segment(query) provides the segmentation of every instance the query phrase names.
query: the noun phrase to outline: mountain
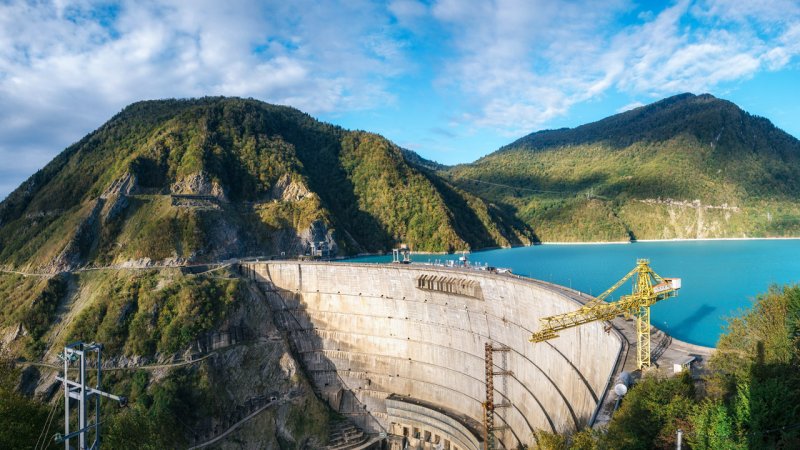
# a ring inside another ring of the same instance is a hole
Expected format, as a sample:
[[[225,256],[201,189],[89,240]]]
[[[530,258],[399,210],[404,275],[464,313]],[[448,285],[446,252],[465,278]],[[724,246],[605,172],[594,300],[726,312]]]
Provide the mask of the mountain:
[[[317,121],[296,109],[236,98],[204,98],[191,100],[146,101],[130,105],[98,129],[68,148],[0,203],[0,265],[57,272],[82,266],[143,265],[154,263],[206,262],[248,255],[303,255],[315,248],[327,248],[341,255],[388,250],[402,242],[414,250],[439,252],[530,243],[531,232],[526,225],[479,198],[451,185],[433,172],[434,165],[374,134],[347,130]]]
[[[473,163],[440,170],[442,176],[461,188],[490,201],[529,224],[540,241],[615,241],[633,239],[800,236],[800,141],[776,127],[767,119],[750,115],[732,103],[709,95],[682,94],[575,128],[541,131],[530,134]]]
[[[346,130],[320,122],[295,109],[244,99],[207,98],[140,102],[127,107],[100,128],[68,148],[0,203],[0,286],[0,406],[0,422],[12,424],[13,433],[0,433],[0,448],[27,448],[47,425],[49,411],[59,408],[58,354],[67,342],[101,342],[104,346],[104,389],[130,398],[129,408],[103,405],[103,444],[111,448],[184,448],[216,438],[248,414],[275,403],[236,430],[235,441],[267,448],[322,448],[344,419],[334,414],[312,389],[290,345],[276,326],[262,288],[226,266],[203,269],[179,267],[187,263],[217,262],[233,257],[275,255],[298,256],[323,247],[343,255],[366,251],[385,251],[402,242],[417,250],[442,251],[529,243],[532,233],[526,225],[490,204],[450,184],[435,173],[439,167],[373,133]],[[57,415],[53,430],[62,428]]]
[[[684,94],[576,128],[535,132],[471,164],[448,167],[431,162],[372,133],[346,130],[320,122],[295,109],[240,99],[214,98],[137,102],[59,155],[0,203],[0,296],[0,424],[0,448],[25,448],[45,430],[63,392],[55,377],[63,362],[56,357],[66,343],[78,341],[104,343],[103,389],[130,398],[130,407],[119,410],[110,402],[103,405],[103,444],[110,448],[185,448],[218,438],[244,417],[260,412],[228,436],[234,447],[321,448],[336,434],[342,420],[314,392],[287,339],[277,327],[266,298],[271,292],[227,266],[173,267],[251,255],[299,255],[323,246],[343,254],[386,250],[403,241],[416,250],[443,251],[543,241],[610,240],[645,238],[800,235],[800,143],[762,118],[751,116],[731,103],[709,96]],[[52,430],[61,428],[58,412]]]

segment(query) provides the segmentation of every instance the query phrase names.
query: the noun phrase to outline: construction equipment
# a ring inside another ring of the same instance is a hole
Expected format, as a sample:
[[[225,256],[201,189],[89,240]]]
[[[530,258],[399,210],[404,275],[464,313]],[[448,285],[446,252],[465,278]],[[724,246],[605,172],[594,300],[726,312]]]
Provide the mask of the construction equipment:
[[[486,401],[482,404],[484,412],[484,450],[495,450],[497,437],[495,433],[508,427],[504,425],[500,426],[495,425],[495,410],[499,408],[505,408],[510,406],[508,402],[495,403],[494,398],[495,387],[494,380],[494,376],[509,376],[514,374],[510,371],[506,370],[507,355],[511,348],[504,346],[497,347],[487,342],[485,345],[485,364],[486,386]],[[500,352],[504,355],[501,366],[499,370],[495,370],[493,353]]]
[[[681,286],[681,278],[662,278],[651,269],[647,259],[638,259],[636,267],[610,288],[575,311],[540,319],[540,330],[532,334],[530,342],[542,342],[557,337],[559,331],[596,321],[606,321],[621,315],[627,318],[636,317],[637,347],[637,368],[646,369],[651,366],[650,355],[650,306],[657,302],[676,295]],[[632,294],[621,296],[616,302],[605,302],[606,297],[633,277]]]

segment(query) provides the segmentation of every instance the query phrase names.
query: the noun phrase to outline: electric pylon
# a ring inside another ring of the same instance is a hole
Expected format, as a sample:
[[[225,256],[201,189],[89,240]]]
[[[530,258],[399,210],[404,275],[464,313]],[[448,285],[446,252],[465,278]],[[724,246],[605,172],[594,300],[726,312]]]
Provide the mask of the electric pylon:
[[[64,368],[63,377],[57,377],[58,380],[63,382],[65,397],[65,412],[64,435],[56,434],[55,439],[57,443],[64,442],[66,450],[71,450],[70,440],[77,437],[79,441],[79,450],[99,450],[101,442],[100,397],[106,397],[118,401],[121,407],[127,404],[127,398],[114,395],[101,390],[101,373],[102,367],[101,360],[102,344],[95,343],[85,344],[81,342],[76,342],[66,346],[63,354],[58,356],[64,361]],[[96,382],[94,388],[87,387],[87,356],[93,352],[96,354]],[[70,433],[70,399],[78,400],[78,430]],[[71,362],[79,361],[79,375],[77,380],[70,380],[68,374]],[[94,398],[94,423],[91,422],[88,416],[90,403]],[[90,438],[89,433],[94,430],[94,441],[87,447]]]

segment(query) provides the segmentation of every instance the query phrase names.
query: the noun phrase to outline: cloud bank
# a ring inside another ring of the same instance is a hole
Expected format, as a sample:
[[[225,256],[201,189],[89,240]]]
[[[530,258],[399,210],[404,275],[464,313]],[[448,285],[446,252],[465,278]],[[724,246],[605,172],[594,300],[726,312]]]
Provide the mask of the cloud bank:
[[[574,105],[601,97],[613,91],[656,97],[687,91],[703,92],[768,71],[779,71],[794,63],[800,51],[800,6],[796,1],[744,2],[733,0],[682,0],[653,11],[625,0],[560,2],[529,0],[466,1],[460,0],[371,2],[366,0],[336,1],[134,1],[106,2],[58,0],[33,2],[12,0],[0,3],[0,198],[63,149],[131,102],[144,99],[222,95],[243,96],[293,106],[316,115],[393,109],[399,90],[408,79],[431,73],[426,81],[439,96],[430,102],[447,104],[452,123],[509,135],[528,133],[569,112]],[[437,66],[422,70],[420,54],[432,55]]]

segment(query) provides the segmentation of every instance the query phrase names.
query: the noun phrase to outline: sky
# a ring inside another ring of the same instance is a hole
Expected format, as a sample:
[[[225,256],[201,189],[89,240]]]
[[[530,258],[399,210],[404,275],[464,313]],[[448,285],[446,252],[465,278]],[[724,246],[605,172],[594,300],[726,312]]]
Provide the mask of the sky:
[[[800,137],[800,0],[559,1],[549,0],[399,0],[384,2],[362,0],[192,1],[32,1],[0,0],[0,200],[69,145],[98,127],[131,102],[149,99],[200,97],[210,95],[250,97],[272,103],[293,106],[329,123],[379,133],[429,159],[448,164],[471,162],[533,131],[576,126],[679,93],[708,93],[734,102],[747,111],[766,118],[796,137]]]

